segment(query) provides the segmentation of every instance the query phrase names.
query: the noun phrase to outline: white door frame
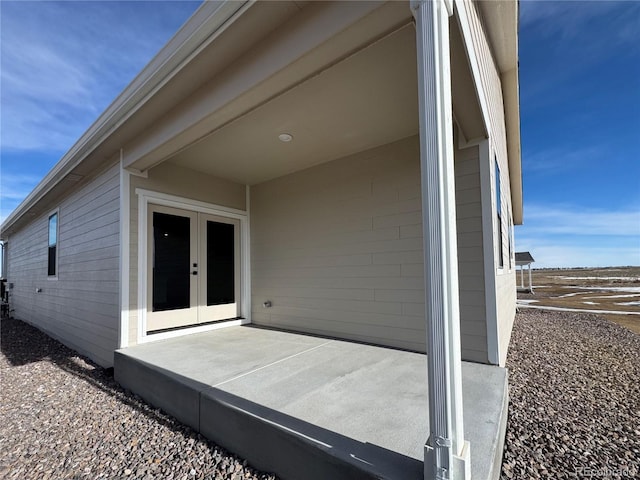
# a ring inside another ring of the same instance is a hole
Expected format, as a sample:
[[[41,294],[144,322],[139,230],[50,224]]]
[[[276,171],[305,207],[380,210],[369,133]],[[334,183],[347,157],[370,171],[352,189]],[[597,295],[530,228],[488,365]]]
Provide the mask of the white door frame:
[[[159,192],[144,189],[136,188],[135,192],[138,197],[138,328],[137,343],[143,343],[221,328],[251,323],[251,317],[249,248],[249,217],[247,211],[217,205]],[[240,290],[241,298],[239,315],[243,318],[207,325],[199,325],[178,330],[147,335],[146,331],[147,315],[147,294],[148,280],[147,265],[148,261],[147,248],[148,235],[147,231],[148,211],[149,204],[165,206],[240,220]]]

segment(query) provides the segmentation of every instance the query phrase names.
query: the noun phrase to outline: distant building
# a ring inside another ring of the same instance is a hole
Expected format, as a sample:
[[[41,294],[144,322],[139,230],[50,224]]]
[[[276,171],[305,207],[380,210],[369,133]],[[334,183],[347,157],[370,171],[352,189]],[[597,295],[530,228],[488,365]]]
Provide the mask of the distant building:
[[[531,264],[535,262],[535,261],[530,252],[516,252],[515,257],[516,267],[520,269],[520,278],[521,280],[520,285],[517,289],[518,292],[522,292],[533,293],[532,283],[531,268]],[[524,271],[526,265],[528,272],[528,287],[525,287],[524,280]]]

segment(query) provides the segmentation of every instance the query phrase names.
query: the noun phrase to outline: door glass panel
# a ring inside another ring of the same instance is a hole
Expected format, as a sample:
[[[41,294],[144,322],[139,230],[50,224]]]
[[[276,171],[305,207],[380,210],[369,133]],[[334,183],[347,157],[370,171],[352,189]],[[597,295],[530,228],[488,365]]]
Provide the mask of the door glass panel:
[[[235,267],[234,248],[235,244],[234,233],[234,225],[230,224],[211,221],[207,221],[207,306],[235,303]]]
[[[153,212],[153,292],[152,305],[153,311],[161,311],[190,308],[190,218],[186,217],[156,212]]]

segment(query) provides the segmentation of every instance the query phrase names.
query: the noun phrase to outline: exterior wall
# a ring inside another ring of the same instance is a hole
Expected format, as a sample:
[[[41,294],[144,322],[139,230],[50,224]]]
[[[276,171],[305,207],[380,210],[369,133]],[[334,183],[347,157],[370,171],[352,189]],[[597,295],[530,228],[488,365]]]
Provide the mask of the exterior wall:
[[[246,186],[237,183],[221,179],[166,162],[148,171],[148,178],[130,175],[130,229],[129,246],[130,250],[129,289],[129,346],[137,344],[138,328],[138,197],[135,192],[136,188],[144,189],[178,196],[190,199],[242,210],[246,210]]]
[[[484,363],[488,362],[487,342],[486,303],[483,254],[484,256],[479,149],[475,146],[461,150],[455,150],[456,213],[457,217],[458,258],[461,329],[461,345],[464,359]]]
[[[119,167],[115,165],[77,188],[58,204],[50,206],[52,211],[57,207],[59,226],[57,279],[49,279],[47,275],[48,241],[48,213],[35,219],[10,237],[8,253],[8,281],[15,284],[10,296],[15,317],[32,324],[103,366],[108,367],[113,365],[113,351],[117,346],[119,317]],[[37,294],[36,289],[43,289]]]
[[[480,68],[480,78],[487,107],[489,134],[489,145],[488,158],[483,158],[482,162],[489,162],[492,201],[491,220],[493,227],[493,238],[495,282],[495,313],[497,317],[498,337],[497,339],[499,364],[504,365],[515,314],[516,292],[516,270],[512,251],[509,259],[509,245],[510,223],[512,219],[511,193],[510,189],[504,105],[500,76],[484,30],[481,17],[475,4],[471,2],[462,2],[468,17],[475,50]],[[497,161],[500,169],[501,199],[496,199],[494,161]],[[502,237],[498,239],[498,228],[495,214],[497,201],[501,202],[502,222]],[[504,268],[498,268],[499,241],[502,245]]]
[[[419,151],[417,136],[396,142],[251,187],[252,321],[256,324],[362,341],[419,351],[426,349]],[[460,266],[461,284],[463,358],[486,362],[486,328],[484,322],[482,283],[476,283],[478,265],[482,265],[482,258]],[[459,191],[466,217],[457,221],[466,246],[465,260],[483,252],[474,247],[474,236],[482,228],[472,205],[474,193],[479,197],[473,178],[474,159],[456,164],[460,179],[467,183]],[[264,301],[272,301],[272,308],[263,308]]]
[[[515,268],[506,273],[498,276],[496,284],[497,308],[498,312],[499,352],[499,361],[501,366],[505,366],[508,348],[512,329],[516,311],[516,299]]]

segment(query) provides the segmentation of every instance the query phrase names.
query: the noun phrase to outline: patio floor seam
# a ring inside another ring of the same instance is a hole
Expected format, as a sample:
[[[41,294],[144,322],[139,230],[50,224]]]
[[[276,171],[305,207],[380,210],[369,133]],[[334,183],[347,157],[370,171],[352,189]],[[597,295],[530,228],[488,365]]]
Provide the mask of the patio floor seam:
[[[266,369],[275,365],[305,354],[325,346],[329,344],[334,342],[334,340],[329,340],[329,341],[297,353],[275,361],[268,364],[252,370],[248,372],[243,373],[234,377],[223,381],[211,386],[211,387],[215,388],[220,386],[250,375],[259,371]]]

